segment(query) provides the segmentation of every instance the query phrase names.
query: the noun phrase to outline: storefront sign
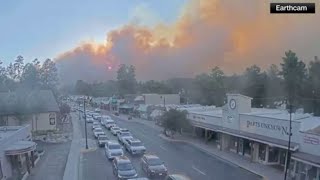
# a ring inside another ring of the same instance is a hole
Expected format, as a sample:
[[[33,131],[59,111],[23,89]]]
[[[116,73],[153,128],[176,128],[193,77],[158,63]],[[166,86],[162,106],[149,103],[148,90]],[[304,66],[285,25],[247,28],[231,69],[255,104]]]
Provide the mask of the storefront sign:
[[[255,127],[262,128],[275,131],[278,131],[282,133],[282,135],[289,135],[289,128],[284,126],[271,124],[267,123],[257,122],[251,121],[247,121],[247,128],[251,127]]]
[[[309,144],[316,145],[320,145],[320,140],[318,138],[306,135],[304,137],[304,143]]]

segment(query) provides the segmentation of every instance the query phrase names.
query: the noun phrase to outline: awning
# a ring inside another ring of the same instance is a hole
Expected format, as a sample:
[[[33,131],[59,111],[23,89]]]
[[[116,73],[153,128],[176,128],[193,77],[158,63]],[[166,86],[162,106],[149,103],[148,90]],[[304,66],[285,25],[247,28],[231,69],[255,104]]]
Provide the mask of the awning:
[[[197,122],[191,121],[193,125],[201,128],[208,129],[214,131],[223,133],[238,137],[243,138],[254,141],[266,144],[284,149],[287,149],[288,143],[288,141],[278,139],[261,135],[252,133],[245,132],[243,131],[226,128],[219,126],[214,125],[202,122],[201,123]],[[291,143],[290,149],[291,151],[295,151],[299,148],[299,144],[292,142]]]
[[[19,141],[17,142],[16,142],[11,145],[9,145],[9,147],[5,149],[5,155],[17,155],[26,153],[32,151],[36,149],[36,143],[32,141]]]
[[[292,155],[292,159],[308,164],[318,167],[320,167],[320,156],[315,155],[301,152],[296,152],[298,153],[293,153]]]

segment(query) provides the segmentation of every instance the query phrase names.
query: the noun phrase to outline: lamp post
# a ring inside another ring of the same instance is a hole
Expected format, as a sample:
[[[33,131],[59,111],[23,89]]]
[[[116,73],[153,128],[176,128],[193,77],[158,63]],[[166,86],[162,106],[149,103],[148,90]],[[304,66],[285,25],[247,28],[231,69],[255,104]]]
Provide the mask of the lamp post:
[[[291,143],[292,129],[292,105],[290,100],[289,103],[289,137],[287,150],[286,157],[285,172],[284,180],[288,179],[287,178],[288,167],[290,166],[290,159],[291,155],[290,150]]]
[[[87,136],[87,128],[86,113],[86,108],[85,110],[86,104],[86,99],[85,97],[83,102],[84,104],[84,114],[85,128],[85,135],[86,149],[88,149]]]
[[[166,111],[165,100],[165,96],[160,96],[161,99],[163,99],[163,104]]]

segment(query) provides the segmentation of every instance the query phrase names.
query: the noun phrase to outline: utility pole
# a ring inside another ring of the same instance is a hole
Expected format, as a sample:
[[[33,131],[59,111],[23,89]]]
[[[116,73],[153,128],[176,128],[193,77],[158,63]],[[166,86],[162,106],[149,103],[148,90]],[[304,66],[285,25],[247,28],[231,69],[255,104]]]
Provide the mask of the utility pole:
[[[290,148],[291,144],[292,128],[292,105],[290,101],[289,100],[290,105],[289,103],[289,137],[287,151],[286,156],[286,160],[285,173],[284,180],[288,179],[287,178],[287,175],[288,169],[290,165],[290,159],[291,155]]]
[[[86,113],[86,108],[85,110],[86,104],[86,99],[85,97],[83,102],[84,104],[84,114],[85,128],[85,135],[86,149],[88,149],[87,136],[87,128]]]

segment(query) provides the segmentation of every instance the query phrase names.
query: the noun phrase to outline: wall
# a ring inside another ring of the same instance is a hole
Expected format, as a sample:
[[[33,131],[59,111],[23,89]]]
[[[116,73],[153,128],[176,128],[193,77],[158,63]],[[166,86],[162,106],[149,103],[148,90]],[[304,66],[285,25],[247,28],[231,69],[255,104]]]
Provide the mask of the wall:
[[[289,126],[289,121],[285,120],[273,119],[265,117],[262,117],[250,115],[240,114],[240,130],[243,131],[258,134],[275,138],[287,141],[288,140]],[[292,142],[299,143],[300,141],[299,133],[300,127],[300,122],[294,121],[292,121]]]
[[[32,129],[33,131],[42,130],[55,130],[56,128],[56,113],[52,112],[54,113],[45,113],[35,114],[31,123],[32,125]],[[49,118],[49,114],[52,114],[54,119],[54,124],[51,125],[50,122]]]
[[[206,115],[202,115],[195,113],[189,112],[187,116],[187,118],[193,122],[205,123],[212,124],[218,126],[222,126],[222,118],[220,117],[210,116]]]
[[[11,144],[18,141],[23,140],[29,140],[30,137],[31,139],[31,127],[29,126],[24,126],[26,127],[21,127],[21,129],[17,130],[13,135],[5,138],[0,141],[0,160],[2,164],[3,176],[10,177],[11,177],[12,174],[10,160],[5,154],[4,150]]]

